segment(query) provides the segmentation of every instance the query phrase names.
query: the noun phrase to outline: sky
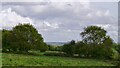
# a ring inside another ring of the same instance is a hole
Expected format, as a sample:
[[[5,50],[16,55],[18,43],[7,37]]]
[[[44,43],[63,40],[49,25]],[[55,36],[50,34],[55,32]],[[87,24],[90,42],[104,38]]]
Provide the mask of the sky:
[[[112,39],[116,42],[118,41],[118,3],[116,2],[90,2],[89,0],[85,0],[88,2],[74,2],[71,0],[72,2],[69,1],[65,2],[54,2],[54,0],[49,1],[47,0],[46,1],[46,2],[9,2],[2,2],[2,9],[0,9],[0,18],[1,16],[0,25],[0,29],[11,29],[19,23],[29,23],[33,25],[43,37],[45,42],[66,42],[71,40],[75,40],[78,41],[82,40],[81,35],[80,37],[80,32],[82,32],[84,27],[91,26],[89,25],[94,25],[99,26],[107,30],[107,35],[110,35]]]

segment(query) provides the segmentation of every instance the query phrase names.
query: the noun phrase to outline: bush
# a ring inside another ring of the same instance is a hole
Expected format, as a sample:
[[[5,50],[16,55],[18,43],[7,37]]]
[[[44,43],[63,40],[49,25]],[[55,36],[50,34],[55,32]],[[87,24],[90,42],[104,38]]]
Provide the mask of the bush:
[[[62,52],[47,52],[43,54],[46,56],[61,56],[62,57],[66,56],[66,54]]]
[[[74,48],[75,44],[75,41],[73,39],[72,41],[68,43],[63,45],[62,50],[64,52],[68,55],[66,56],[73,56],[73,55],[75,51],[75,46]]]
[[[62,51],[62,46],[57,46],[55,50],[56,51]]]
[[[120,43],[119,45],[119,49],[118,47],[119,51],[119,55],[118,59],[117,68],[120,68]]]
[[[118,44],[118,51],[120,54],[120,44]]]
[[[10,41],[11,39],[9,37],[11,33],[12,32],[8,30],[4,30],[3,28],[2,33],[2,52],[5,52],[10,51],[11,45],[10,46]]]
[[[117,68],[120,68],[120,54],[119,56],[117,66]]]
[[[48,50],[51,51],[62,51],[62,46],[59,46],[55,45],[57,46],[50,45],[46,45],[48,46]]]
[[[39,49],[40,49],[41,52],[45,52],[45,51],[49,50],[49,48],[46,44],[45,42],[43,46],[42,44]]]

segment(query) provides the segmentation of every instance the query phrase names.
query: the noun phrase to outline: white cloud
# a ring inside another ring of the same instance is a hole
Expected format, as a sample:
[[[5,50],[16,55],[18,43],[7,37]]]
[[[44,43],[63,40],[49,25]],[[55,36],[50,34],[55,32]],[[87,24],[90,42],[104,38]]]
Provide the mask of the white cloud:
[[[37,5],[35,6],[30,6],[29,9],[33,9],[31,10],[35,12],[33,13],[40,13],[45,11],[43,10],[45,10],[50,6],[46,5]]]
[[[105,16],[110,16],[110,11],[108,9],[105,13]]]
[[[104,25],[105,24],[97,24],[97,26],[101,27],[105,29],[111,28],[109,27],[112,25],[108,24]]]
[[[102,12],[98,10],[96,13],[97,16],[103,16],[103,13]]]
[[[106,31],[107,29],[107,35],[111,36],[111,37],[114,41],[115,42],[119,41],[118,40],[118,26],[113,25],[109,24],[94,24],[97,26],[104,28]]]
[[[90,13],[88,13],[87,16],[88,18],[92,18],[94,16]]]
[[[55,29],[60,27],[58,25],[57,23],[52,23],[44,21],[43,23],[47,26]]]
[[[110,24],[93,24],[95,25],[103,28],[108,31],[118,31],[118,26]]]
[[[55,2],[89,2],[87,1],[94,2],[118,2],[120,0],[3,0],[0,2],[52,2],[50,1]]]
[[[29,23],[33,25],[34,25],[33,22],[33,20],[27,17],[23,17],[18,14],[15,12],[10,9],[12,8],[7,8],[9,9],[6,9],[0,12],[1,22],[0,22],[3,28],[11,28],[19,23]]]
[[[49,41],[51,39],[47,39],[53,37],[52,39],[56,38],[53,35],[55,35],[59,38],[63,37],[65,38],[64,39],[62,38],[61,40],[69,40],[69,38],[66,36],[65,37],[63,35],[70,35],[70,40],[71,38],[76,39],[74,38],[79,38],[79,34],[83,29],[83,27],[95,24],[96,25],[100,26],[106,29],[111,35],[110,31],[116,31],[117,29],[117,21],[113,16],[111,10],[108,9],[110,8],[106,8],[106,10],[103,6],[104,10],[102,8],[102,11],[100,5],[99,8],[91,7],[92,4],[89,2],[72,2],[74,0],[71,0],[71,2],[53,2],[55,0],[51,0],[53,1],[45,4],[37,4],[39,3],[32,5],[21,5],[23,4],[9,6],[5,5],[2,7],[8,7],[12,8],[12,11],[8,11],[13,15],[9,15],[9,13],[3,13],[8,15],[6,16],[8,17],[4,17],[4,19],[7,20],[3,22],[8,22],[12,21],[11,23],[9,26],[9,28],[11,24],[12,26],[17,24],[13,23],[16,22],[29,22],[34,23],[35,27],[37,28],[39,32],[43,34],[43,37],[45,37],[45,40]],[[109,6],[108,4],[107,6]]]

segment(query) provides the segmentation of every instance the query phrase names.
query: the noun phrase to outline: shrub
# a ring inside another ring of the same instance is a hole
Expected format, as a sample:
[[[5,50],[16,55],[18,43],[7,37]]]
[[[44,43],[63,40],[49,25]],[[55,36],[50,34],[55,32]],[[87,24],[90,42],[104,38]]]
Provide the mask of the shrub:
[[[62,52],[47,52],[43,54],[46,56],[63,56],[61,57],[66,56],[66,54]]]
[[[49,51],[56,51],[56,47],[52,45],[48,45]]]
[[[72,41],[68,43],[63,45],[62,50],[64,52],[68,55],[66,56],[73,56],[73,55],[75,51],[75,46],[74,48],[75,44],[75,41],[73,39]]]
[[[119,56],[117,66],[117,68],[120,68],[120,54]]]

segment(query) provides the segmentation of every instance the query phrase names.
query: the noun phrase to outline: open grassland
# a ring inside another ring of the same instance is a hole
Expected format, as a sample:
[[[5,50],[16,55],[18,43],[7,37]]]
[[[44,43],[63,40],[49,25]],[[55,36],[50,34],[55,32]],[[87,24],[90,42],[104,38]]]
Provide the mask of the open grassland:
[[[16,54],[8,53],[3,53],[2,56],[2,65],[5,66],[114,66],[114,65],[107,61],[100,60],[94,59],[90,59],[76,58],[65,57],[53,56],[44,56],[43,53],[40,53],[39,56],[31,55]]]

